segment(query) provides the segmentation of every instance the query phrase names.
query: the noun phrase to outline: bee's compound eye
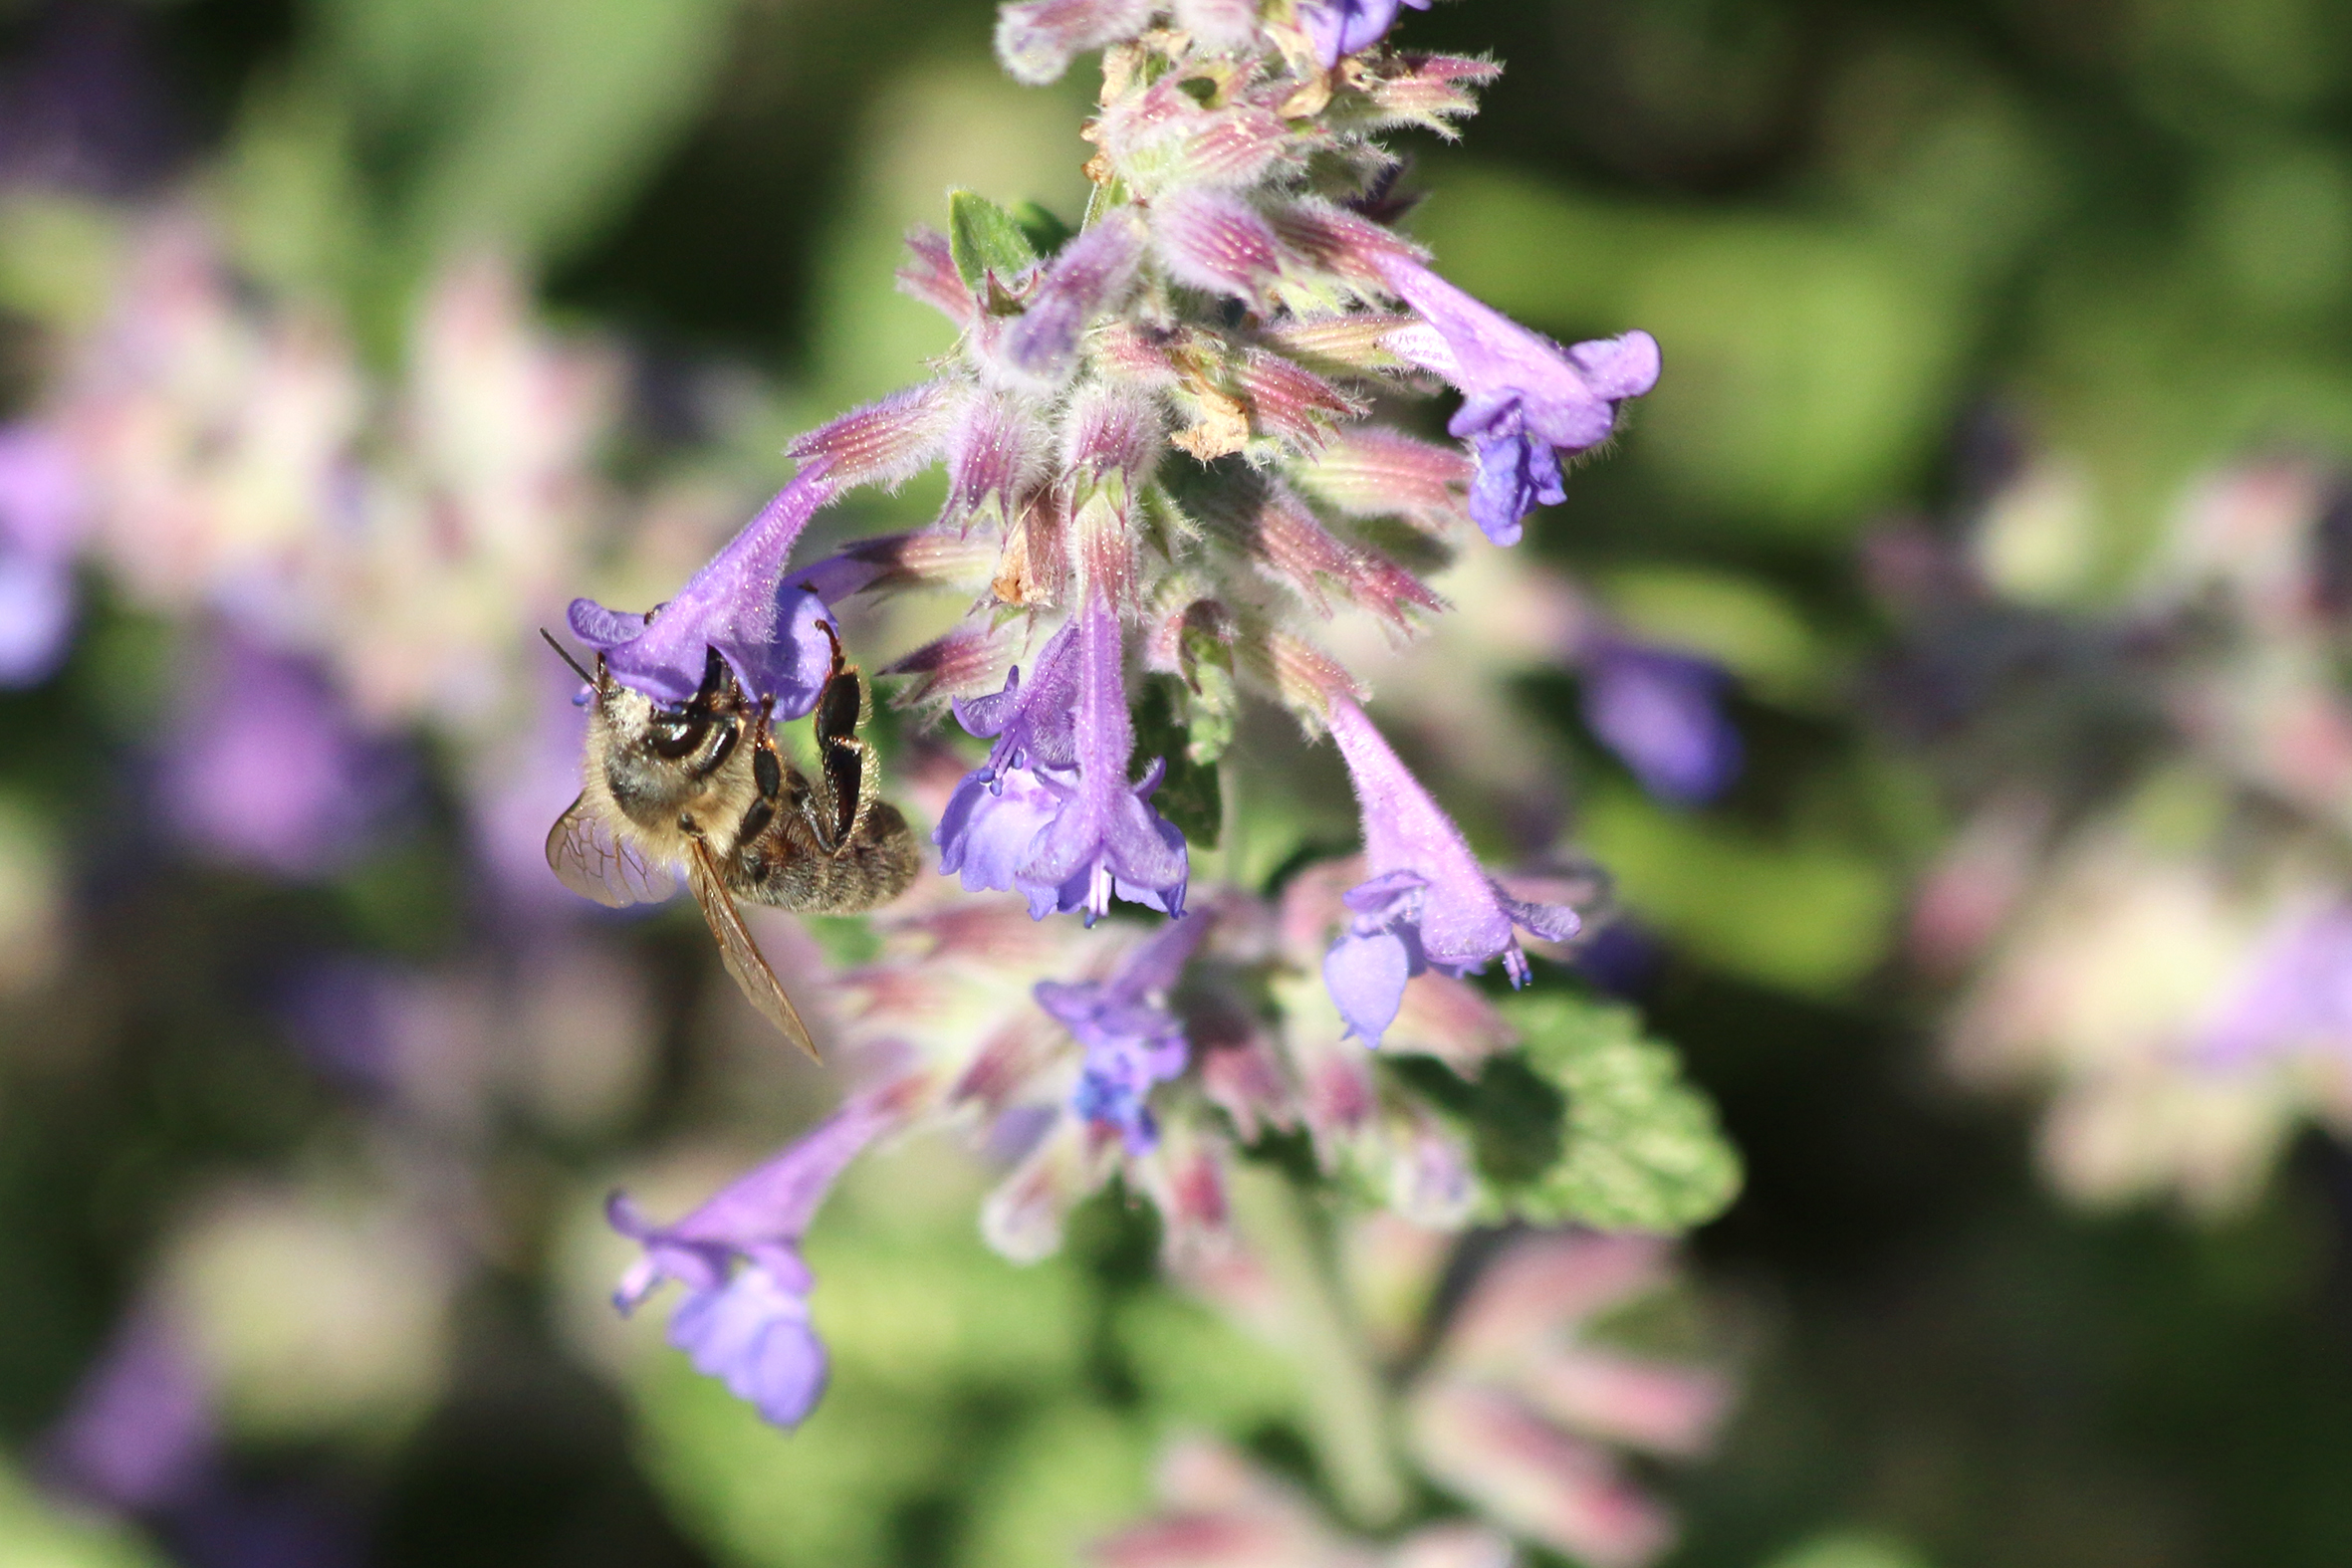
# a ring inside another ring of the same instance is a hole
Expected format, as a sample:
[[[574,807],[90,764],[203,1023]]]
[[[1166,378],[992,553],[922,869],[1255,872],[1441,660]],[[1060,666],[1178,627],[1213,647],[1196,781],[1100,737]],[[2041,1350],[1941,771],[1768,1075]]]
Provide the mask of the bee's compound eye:
[[[649,745],[656,755],[673,760],[683,758],[695,751],[702,743],[709,729],[710,721],[707,716],[657,712],[650,726]]]

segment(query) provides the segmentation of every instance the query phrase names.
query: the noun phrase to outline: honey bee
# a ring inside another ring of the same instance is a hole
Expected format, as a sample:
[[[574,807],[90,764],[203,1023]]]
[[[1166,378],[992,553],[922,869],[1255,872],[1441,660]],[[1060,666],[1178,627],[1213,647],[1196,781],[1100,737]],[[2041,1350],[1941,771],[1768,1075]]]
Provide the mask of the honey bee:
[[[819,766],[806,776],[779,752],[771,726],[771,699],[751,701],[719,653],[710,651],[700,689],[684,706],[665,706],[612,679],[600,653],[591,674],[556,647],[590,686],[582,792],[552,827],[545,849],[550,866],[568,888],[610,908],[667,898],[680,867],[717,941],[726,969],[763,1015],[813,1058],[819,1056],[809,1031],[742,920],[735,898],[797,911],[849,915],[876,908],[904,892],[920,867],[916,839],[899,809],[877,796],[878,760],[858,734],[871,714],[868,686],[827,625],[833,660],[813,712]]]

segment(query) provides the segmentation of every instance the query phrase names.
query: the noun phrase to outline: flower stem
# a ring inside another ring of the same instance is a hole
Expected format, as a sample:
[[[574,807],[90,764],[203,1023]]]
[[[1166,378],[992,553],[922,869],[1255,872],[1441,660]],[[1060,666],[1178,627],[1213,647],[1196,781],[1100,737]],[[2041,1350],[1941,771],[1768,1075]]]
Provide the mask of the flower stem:
[[[1402,1513],[1407,1493],[1397,1463],[1389,1400],[1361,1338],[1340,1299],[1329,1252],[1316,1232],[1301,1192],[1278,1170],[1242,1163],[1230,1176],[1229,1195],[1234,1221],[1261,1259],[1285,1303],[1284,1348],[1292,1357],[1298,1375],[1310,1443],[1336,1501],[1357,1524],[1375,1528],[1392,1522]]]

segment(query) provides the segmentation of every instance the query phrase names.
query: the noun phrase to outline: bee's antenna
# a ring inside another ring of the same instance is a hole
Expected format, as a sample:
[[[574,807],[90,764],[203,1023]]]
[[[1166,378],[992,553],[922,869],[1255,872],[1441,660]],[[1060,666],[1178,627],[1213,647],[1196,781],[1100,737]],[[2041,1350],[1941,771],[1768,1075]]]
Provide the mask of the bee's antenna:
[[[542,637],[566,664],[579,674],[584,683],[592,686],[596,684],[595,679],[588,670],[583,667],[576,657],[559,643],[544,626],[541,630]]]

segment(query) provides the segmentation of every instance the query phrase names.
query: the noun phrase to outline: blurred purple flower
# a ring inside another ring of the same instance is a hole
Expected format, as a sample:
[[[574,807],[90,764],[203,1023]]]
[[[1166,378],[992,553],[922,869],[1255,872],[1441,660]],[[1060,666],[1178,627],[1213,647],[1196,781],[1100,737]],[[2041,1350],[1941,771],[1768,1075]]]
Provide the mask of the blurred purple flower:
[[[1181,913],[1189,871],[1185,840],[1147,803],[1165,769],[1156,760],[1139,783],[1128,782],[1134,732],[1124,696],[1120,626],[1098,588],[1080,612],[1048,642],[1026,687],[1016,667],[999,694],[955,703],[956,714],[970,734],[997,739],[988,763],[960,780],[934,833],[944,873],[959,873],[967,890],[1019,890],[1028,897],[1033,917],[1084,909],[1090,919],[1105,913],[1113,896],[1174,915]]]
[[[23,183],[117,195],[127,194],[161,171],[177,141],[168,88],[155,69],[142,35],[147,21],[135,7],[82,3],[49,5],[14,68],[0,84],[0,184]]]
[[[410,780],[407,762],[394,744],[363,734],[323,672],[312,662],[272,651],[233,631],[224,631],[177,702],[178,716],[160,763],[158,781],[164,817],[187,844],[219,858],[295,879],[318,876],[342,867],[359,852]]]
[[[180,1324],[167,1311],[151,1306],[133,1311],[80,1382],[63,1416],[41,1445],[40,1469],[59,1488],[118,1512],[150,1511],[187,1496],[202,1483],[216,1456],[218,1439],[209,1387]]]
[[[1394,25],[1401,5],[1427,11],[1432,0],[1302,0],[1294,9],[1297,21],[1314,45],[1319,59],[1325,67],[1334,67],[1343,56],[1357,53],[1379,42]]]
[[[545,846],[550,824],[565,811],[582,787],[581,764],[586,718],[584,706],[569,700],[581,690],[578,681],[557,660],[549,656],[535,685],[543,695],[531,706],[529,722],[514,729],[496,746],[478,751],[465,777],[467,817],[479,859],[490,873],[484,890],[503,913],[569,920],[591,908],[548,874]]]
[[[338,955],[309,964],[284,985],[274,1009],[299,1053],[317,1070],[346,1087],[367,1095],[382,1095],[396,1088],[402,1040],[415,1000],[415,977],[379,960]]]
[[[1141,32],[1151,21],[1151,0],[1021,0],[1002,6],[996,32],[996,51],[1009,74],[1022,83],[1038,87],[1058,79],[1077,54]]]
[[[1157,1129],[1146,1102],[1151,1088],[1182,1073],[1189,1054],[1184,1023],[1166,1008],[1166,999],[1211,920],[1198,914],[1176,919],[1133,951],[1106,982],[1039,982],[1033,990],[1038,1003],[1078,1040],[1084,1051],[1080,1077],[1071,1099],[1071,1109],[1086,1122],[1117,1128],[1129,1153],[1140,1156],[1157,1146]]]
[[[1352,919],[1322,961],[1325,983],[1351,1034],[1375,1048],[1398,1013],[1407,981],[1427,968],[1458,977],[1500,957],[1515,987],[1524,984],[1529,972],[1514,927],[1550,941],[1563,941],[1577,932],[1578,916],[1567,907],[1512,899],[1479,864],[1458,828],[1419,784],[1356,704],[1336,694],[1330,698],[1328,725],[1349,772],[1360,811],[1368,877],[1343,896]]]
[[[852,1159],[900,1117],[905,1079],[855,1096],[809,1134],[669,1227],[652,1225],[624,1194],[614,1193],[606,1209],[612,1228],[644,1245],[644,1255],[624,1276],[614,1296],[618,1309],[628,1314],[667,1279],[679,1282],[687,1293],[672,1315],[668,1337],[704,1374],[718,1378],[774,1425],[790,1428],[805,1420],[823,1393],[828,1370],[824,1350],[809,1319],[808,1299],[815,1281],[799,1250],[802,1237],[833,1182]]]
[[[169,1510],[160,1520],[160,1533],[172,1549],[174,1559],[190,1568],[362,1568],[369,1561],[363,1524],[350,1502],[330,1490],[297,1482],[234,1484],[224,1479],[183,1506]]]
[[[80,479],[65,445],[40,426],[21,424],[0,429],[0,687],[37,685],[57,668],[69,645],[77,607],[73,560],[83,521]]]
[[[2228,1066],[2323,1051],[2352,1061],[2352,909],[2340,905],[2300,917],[2270,935],[2205,1025],[2201,1055]]]
[[[720,653],[751,695],[773,698],[776,718],[795,719],[811,711],[830,666],[831,643],[820,628],[832,622],[830,612],[819,591],[785,575],[784,565],[808,518],[835,497],[823,464],[812,464],[775,496],[759,514],[670,600],[645,617],[614,611],[584,597],[572,602],[569,623],[579,639],[603,653],[618,681],[665,704],[685,703],[700,689],[710,649]]]
[[[1612,638],[1598,638],[1583,653],[1582,713],[1588,727],[1634,774],[1649,793],[1677,805],[1703,805],[1715,799],[1737,779],[1743,763],[1743,742],[1721,707],[1729,679],[1722,667],[1704,658]]]
[[[1563,347],[1506,318],[1436,275],[1402,247],[1392,243],[1367,253],[1388,287],[1420,313],[1422,322],[1387,336],[1390,349],[1444,377],[1463,391],[1465,401],[1449,423],[1450,433],[1471,443],[1480,463],[1470,496],[1471,515],[1493,542],[1508,546],[1520,540],[1524,515],[1539,505],[1556,505],[1565,498],[1558,454],[1579,452],[1607,440],[1615,425],[1616,403],[1649,392],[1661,371],[1657,342],[1645,332]]]

